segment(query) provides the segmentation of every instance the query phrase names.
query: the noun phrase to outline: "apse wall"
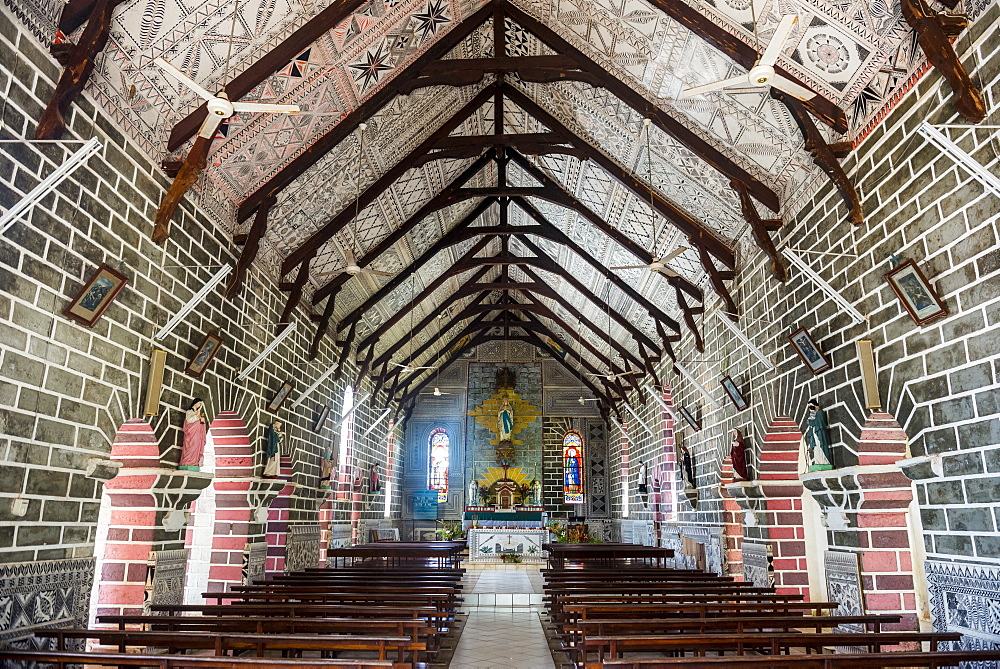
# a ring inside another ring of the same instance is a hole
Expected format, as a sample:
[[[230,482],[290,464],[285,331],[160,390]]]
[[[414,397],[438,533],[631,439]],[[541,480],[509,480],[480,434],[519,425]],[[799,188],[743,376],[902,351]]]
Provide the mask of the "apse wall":
[[[121,471],[108,457],[118,429],[129,420],[142,418],[151,349],[162,348],[168,355],[158,416],[151,417],[154,454],[142,465],[152,478],[158,508],[149,528],[150,552],[184,549],[184,512],[210,480],[208,473],[178,472],[183,411],[194,396],[205,400],[209,422],[223,411],[232,411],[247,426],[255,469],[240,475],[249,482],[250,503],[266,506],[282,484],[262,480],[264,427],[271,415],[285,421],[291,484],[289,519],[299,557],[317,560],[318,510],[330,493],[318,486],[322,456],[336,449],[333,428],[345,387],[357,374],[352,361],[336,382],[326,382],[295,409],[292,402],[339,358],[329,337],[313,362],[306,358],[314,327],[303,309],[293,313],[296,330],[242,384],[234,378],[273,339],[285,300],[270,266],[251,268],[241,297],[227,301],[219,287],[161,343],[150,338],[224,263],[232,265],[240,251],[219,223],[185,198],[171,224],[171,237],[163,248],[151,243],[152,218],[170,181],[151,157],[141,153],[85,94],[69,109],[67,140],[99,138],[104,148],[0,238],[0,434],[0,563],[4,563],[0,601],[16,586],[38,594],[35,582],[87,593],[103,483]],[[6,8],[0,10],[0,82],[5,139],[29,138],[62,69]],[[0,143],[0,201],[6,210],[54,169],[44,155],[59,163],[78,147]],[[129,277],[126,288],[92,328],[83,327],[62,315],[63,309],[100,263],[106,263]],[[200,380],[184,373],[184,367],[207,332],[219,333],[224,346]],[[385,423],[354,445],[356,464],[385,463]],[[381,394],[361,407],[354,416],[355,434],[360,436],[381,413],[386,399]],[[349,530],[351,501],[328,501],[326,520]],[[384,514],[384,497],[365,496],[358,522],[380,522]],[[293,381],[293,393],[275,414],[265,408],[285,380]],[[259,514],[244,528],[248,541],[263,540],[264,525]],[[332,417],[319,434],[312,429],[323,404],[333,405]],[[11,502],[17,497],[28,501],[26,515],[13,517]],[[398,483],[389,512],[398,515]]]
[[[851,512],[852,504],[873,512],[882,504],[884,523],[912,509],[906,546],[886,542],[898,555],[884,554],[887,574],[876,574],[875,558],[861,565],[866,588],[871,595],[893,579],[910,592],[909,611],[919,610],[923,598],[939,627],[962,630],[971,646],[993,643],[989,618],[971,613],[959,624],[948,607],[956,591],[969,598],[969,611],[986,611],[997,603],[995,585],[1000,569],[1000,253],[998,249],[1000,199],[916,133],[920,122],[966,125],[943,131],[992,172],[997,173],[1000,141],[995,128],[1000,110],[1000,45],[995,36],[1000,8],[992,2],[955,44],[982,89],[990,112],[983,128],[970,127],[953,111],[950,86],[931,69],[842,163],[863,201],[866,222],[855,228],[846,220],[846,207],[829,181],[796,212],[783,212],[784,228],[773,236],[779,248],[791,248],[868,319],[859,325],[793,266],[787,284],[780,284],[768,273],[769,262],[747,236],[740,243],[739,274],[730,287],[739,304],[739,326],[777,367],[771,371],[721,324],[717,305],[699,319],[706,343],[704,352],[695,351],[687,335],[676,353],[720,406],[715,407],[685,378],[664,372],[676,402],[694,412],[704,427],[697,432],[681,419],[677,437],[694,455],[699,501],[681,494],[679,523],[661,525],[664,544],[673,532],[709,546],[714,535],[724,545],[729,522],[736,518],[738,535],[754,546],[771,544],[772,577],[797,570],[785,587],[800,588],[807,574],[795,562],[819,560],[812,579],[825,573],[814,544],[856,555],[872,553],[871,541],[895,542],[908,525],[883,528],[872,536]],[[884,279],[893,257],[914,259],[947,306],[948,315],[923,326],[915,325]],[[806,428],[806,403],[814,398],[826,409],[836,470],[806,476],[806,489],[799,484],[798,431]],[[870,338],[875,348],[883,427],[868,424],[855,341]],[[751,479],[760,485],[744,486],[739,506],[720,489],[732,479],[728,463],[733,428],[745,435]],[[796,328],[805,326],[833,366],[813,377],[785,339]],[[656,460],[661,437],[651,438],[623,411],[630,424],[629,475],[634,493],[639,462]],[[889,461],[903,461],[877,481],[858,480],[878,452],[860,447],[863,429],[877,429]],[[620,534],[637,539],[652,527],[653,513],[633,494],[630,517],[618,521]],[[798,506],[802,492],[821,501],[824,537],[808,540],[809,510]],[[748,410],[737,411],[719,386],[724,375],[730,375],[750,402]],[[785,484],[784,511],[769,510],[765,478]],[[735,573],[751,575],[769,567],[762,553],[748,556]],[[644,396],[638,408],[647,425],[656,425],[662,413]],[[621,476],[612,476],[612,508],[620,519]],[[901,425],[906,441],[893,443],[892,420]],[[832,479],[855,489],[831,495]],[[611,472],[620,471],[620,451],[612,448]],[[779,543],[787,540],[797,544],[783,557]],[[771,426],[782,415],[791,418],[787,427]],[[795,441],[773,441],[784,433]]]

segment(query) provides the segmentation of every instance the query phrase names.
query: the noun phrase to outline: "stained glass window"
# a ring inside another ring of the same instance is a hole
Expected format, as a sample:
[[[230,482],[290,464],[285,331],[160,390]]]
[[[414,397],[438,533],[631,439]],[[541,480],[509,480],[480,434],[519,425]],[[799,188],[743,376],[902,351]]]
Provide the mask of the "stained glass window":
[[[450,439],[445,428],[436,428],[431,431],[429,438],[429,488],[438,491],[438,503],[446,502],[448,497],[448,483]]]
[[[573,430],[566,433],[563,440],[564,488],[564,501],[568,504],[583,504],[583,494],[583,443],[581,435]]]

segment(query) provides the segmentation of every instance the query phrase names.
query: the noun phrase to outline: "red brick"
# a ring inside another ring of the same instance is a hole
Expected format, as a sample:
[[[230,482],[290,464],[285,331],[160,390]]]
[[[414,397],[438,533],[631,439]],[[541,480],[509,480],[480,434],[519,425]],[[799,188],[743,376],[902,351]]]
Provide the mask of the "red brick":
[[[913,590],[913,576],[904,574],[889,574],[881,575],[875,576],[876,589],[881,591],[888,590]]]
[[[901,569],[903,566],[898,564],[898,556],[896,552],[890,551],[867,551],[862,554],[862,570],[865,572],[894,572]]]

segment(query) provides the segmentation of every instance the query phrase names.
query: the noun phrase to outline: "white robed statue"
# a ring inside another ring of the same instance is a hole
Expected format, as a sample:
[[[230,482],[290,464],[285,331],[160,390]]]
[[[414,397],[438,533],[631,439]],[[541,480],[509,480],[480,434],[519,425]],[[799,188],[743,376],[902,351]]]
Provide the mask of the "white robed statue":
[[[505,399],[498,413],[498,429],[500,441],[510,440],[514,427],[514,414],[511,406],[509,400]]]

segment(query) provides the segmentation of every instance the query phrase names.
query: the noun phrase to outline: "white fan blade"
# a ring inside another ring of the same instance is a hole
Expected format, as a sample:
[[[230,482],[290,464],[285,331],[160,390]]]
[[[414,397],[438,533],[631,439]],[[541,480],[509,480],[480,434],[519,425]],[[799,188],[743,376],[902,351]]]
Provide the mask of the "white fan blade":
[[[654,271],[669,277],[676,277],[680,276],[678,273],[667,267],[662,268],[657,268],[652,271]]]
[[[647,265],[636,265],[632,266],[621,266],[611,267],[608,269],[614,270],[618,270],[641,269],[651,269],[651,266]]]
[[[206,100],[214,99],[216,96],[212,94],[206,89],[199,85],[180,70],[163,58],[156,58],[153,62],[168,74]]]
[[[775,31],[758,64],[773,67],[782,51],[786,41],[790,35],[798,19],[797,15],[791,14],[787,14],[782,17]]]
[[[817,93],[794,82],[780,75],[776,74],[770,81],[770,85],[789,94],[801,100],[806,101],[816,97]]]
[[[395,275],[393,273],[363,268],[361,271],[363,273],[380,276],[391,277]]]
[[[236,112],[243,112],[254,113],[258,112],[265,113],[276,113],[295,114],[301,111],[298,105],[286,105],[243,102],[233,102],[233,107]]]
[[[743,86],[750,85],[746,74],[735,77],[681,90],[679,97],[682,98],[690,97],[712,91],[738,85]]]
[[[687,247],[679,246],[664,257],[659,260],[664,264],[672,260],[681,255],[685,252],[689,250]]]
[[[208,139],[212,139],[225,117],[209,113],[199,130],[199,136]]]

